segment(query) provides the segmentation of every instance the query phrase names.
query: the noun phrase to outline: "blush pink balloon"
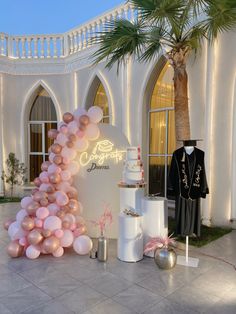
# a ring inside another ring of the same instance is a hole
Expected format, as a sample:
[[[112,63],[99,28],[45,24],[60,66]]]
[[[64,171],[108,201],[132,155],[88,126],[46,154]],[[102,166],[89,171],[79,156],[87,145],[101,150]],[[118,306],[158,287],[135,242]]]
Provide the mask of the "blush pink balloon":
[[[78,130],[78,125],[76,121],[73,121],[68,124],[68,129],[69,133],[76,134],[76,133]]]
[[[59,143],[61,146],[65,146],[65,145],[67,141],[68,140],[66,135],[61,133],[59,133],[56,140],[58,144]]]
[[[78,237],[74,240],[73,247],[76,253],[80,255],[84,255],[88,254],[91,250],[93,246],[93,244],[91,240],[88,236],[84,235]]]
[[[68,182],[64,181],[62,182],[56,186],[57,189],[60,194],[60,191],[64,191],[66,194],[71,188],[72,190],[72,188]]]
[[[41,179],[40,181],[39,177],[38,177],[33,180],[35,181],[33,181],[35,186],[38,187],[41,185]]]
[[[57,229],[59,230],[56,230],[54,234],[55,234],[56,237],[60,239],[61,238],[63,237],[64,233],[65,232],[61,229]]]
[[[77,108],[74,112],[73,114],[76,119],[79,119],[80,116],[87,114],[87,113],[86,109],[82,108]]]
[[[70,172],[72,176],[76,175],[79,171],[79,164],[75,161],[71,161],[68,165],[67,170],[70,171]]]
[[[93,107],[90,107],[88,111],[88,115],[91,121],[91,122],[95,123],[99,123],[102,120],[103,116],[103,111],[100,107],[96,106],[91,106]]]
[[[62,238],[60,240],[61,246],[64,247],[70,247],[72,245],[74,238],[74,236],[71,230],[66,229],[65,231],[64,229],[64,234]]]
[[[64,158],[69,158],[67,159],[72,160],[76,157],[77,153],[76,150],[72,148],[68,148],[66,145],[62,150],[61,155]]]
[[[19,239],[19,244],[22,246],[26,246],[28,243],[26,237],[21,237],[23,238]]]
[[[79,138],[75,143],[75,148],[76,148],[78,152],[82,152],[88,149],[89,144],[87,139],[85,138]]]
[[[20,223],[21,223],[23,219],[27,216],[28,216],[28,214],[26,210],[25,209],[21,209],[17,214],[16,217],[16,221]]]
[[[56,216],[50,216],[46,218],[43,225],[44,229],[47,229],[51,231],[54,231],[58,229],[61,229],[62,225],[62,222],[60,218]]]
[[[21,201],[21,207],[24,209],[26,209],[31,202],[32,202],[32,198],[29,196],[24,197]]]
[[[77,227],[75,223],[73,224],[71,224],[70,229],[72,231],[74,231],[76,228]]]
[[[49,155],[49,159],[52,164],[53,162],[53,160],[56,155],[55,154],[51,152]]]
[[[60,194],[56,196],[56,201],[59,206],[65,206],[69,201],[69,199],[65,192],[60,191]]]
[[[76,133],[76,134],[79,138],[83,138],[85,136],[85,132],[81,130],[78,130]]]
[[[70,159],[66,157],[63,158],[63,162],[66,166],[70,163]]]
[[[95,140],[98,139],[100,135],[100,131],[97,125],[98,124],[90,123],[89,123],[85,131],[85,135],[87,139],[93,141],[91,140]]]
[[[48,137],[51,139],[56,139],[58,132],[56,129],[50,129],[48,132]]]
[[[45,207],[41,207],[37,209],[36,214],[37,218],[42,219],[42,220],[49,216],[49,210]]]
[[[46,171],[44,171],[40,173],[39,178],[41,181],[41,182],[46,183],[50,182],[49,181],[48,174]]]
[[[48,207],[47,207],[49,211],[49,215],[53,216],[56,215],[56,214],[59,210],[60,209],[58,205],[55,203],[51,203],[53,204],[48,205]]]
[[[41,168],[42,171],[47,171],[49,166],[51,165],[50,161],[46,161],[42,163]]]
[[[35,259],[39,257],[40,253],[40,249],[37,247],[33,245],[30,245],[26,250],[26,256],[30,259]]]
[[[64,125],[60,127],[60,133],[65,134],[69,133],[68,132],[68,127]]]
[[[53,164],[49,166],[48,169],[48,173],[51,174],[58,173],[58,175],[61,171],[61,168],[58,166],[54,164]]]
[[[43,226],[43,220],[39,219],[40,218],[35,218],[34,223],[35,221],[35,226],[38,228],[42,228]]]

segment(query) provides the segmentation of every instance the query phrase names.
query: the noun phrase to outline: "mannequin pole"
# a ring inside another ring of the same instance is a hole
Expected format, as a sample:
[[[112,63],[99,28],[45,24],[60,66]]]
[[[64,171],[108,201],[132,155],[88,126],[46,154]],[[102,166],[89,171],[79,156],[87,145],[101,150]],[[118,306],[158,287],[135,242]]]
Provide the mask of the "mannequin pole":
[[[189,238],[190,237],[186,236],[186,263],[188,263],[189,255],[188,248],[189,242]]]

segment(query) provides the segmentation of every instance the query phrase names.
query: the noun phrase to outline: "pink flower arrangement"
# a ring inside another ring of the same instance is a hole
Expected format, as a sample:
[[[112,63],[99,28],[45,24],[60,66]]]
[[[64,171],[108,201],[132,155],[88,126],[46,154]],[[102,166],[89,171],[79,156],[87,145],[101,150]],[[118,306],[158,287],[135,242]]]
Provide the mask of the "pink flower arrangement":
[[[150,238],[150,239],[145,246],[144,251],[144,253],[148,253],[154,251],[158,248],[168,248],[168,246],[175,246],[176,244],[175,238],[172,238],[173,232],[170,236],[164,237],[160,237]]]
[[[91,221],[92,224],[94,224],[94,226],[98,226],[100,230],[102,236],[103,236],[106,230],[106,228],[112,224],[113,218],[112,213],[110,209],[108,204],[106,204],[102,207],[104,207],[104,213],[101,215],[99,219],[95,221]]]

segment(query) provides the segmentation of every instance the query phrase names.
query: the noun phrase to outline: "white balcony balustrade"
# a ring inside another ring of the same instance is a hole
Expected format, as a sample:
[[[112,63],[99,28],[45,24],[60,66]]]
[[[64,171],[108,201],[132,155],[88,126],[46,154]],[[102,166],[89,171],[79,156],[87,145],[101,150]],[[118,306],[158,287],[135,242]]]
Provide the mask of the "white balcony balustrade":
[[[4,33],[0,33],[0,57],[5,57],[13,59],[35,59],[58,58],[63,58],[77,53],[92,46],[92,42],[91,39],[99,32],[103,31],[107,22],[123,18],[133,20],[137,13],[128,3],[117,7],[94,19],[89,22],[82,25],[63,34],[41,35],[11,36]]]

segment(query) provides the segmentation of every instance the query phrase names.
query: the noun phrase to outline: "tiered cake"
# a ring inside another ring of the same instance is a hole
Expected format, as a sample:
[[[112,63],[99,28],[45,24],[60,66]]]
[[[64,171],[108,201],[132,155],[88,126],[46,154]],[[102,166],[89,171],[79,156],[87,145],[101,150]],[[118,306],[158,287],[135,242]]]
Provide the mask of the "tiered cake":
[[[127,184],[139,184],[144,182],[144,174],[142,162],[141,160],[140,147],[128,147],[127,150],[126,157],[126,161],[124,162],[123,179],[122,181]]]

